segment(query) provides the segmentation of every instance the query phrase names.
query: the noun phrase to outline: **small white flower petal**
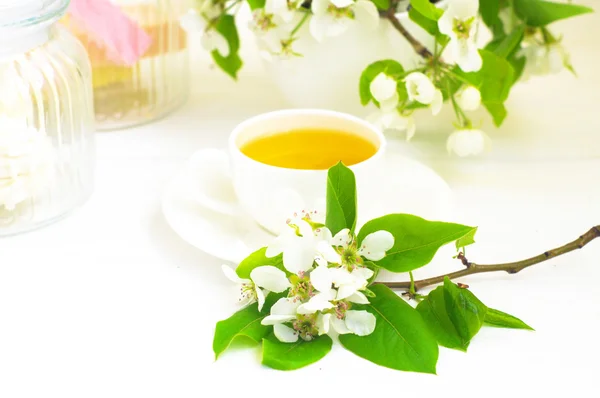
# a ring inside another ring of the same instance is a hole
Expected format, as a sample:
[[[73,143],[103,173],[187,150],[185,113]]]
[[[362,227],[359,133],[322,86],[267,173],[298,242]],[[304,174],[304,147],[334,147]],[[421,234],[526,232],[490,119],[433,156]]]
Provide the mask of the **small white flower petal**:
[[[355,3],[353,11],[354,11],[356,21],[362,26],[372,30],[378,26],[380,18],[379,13],[375,4],[371,1],[361,0],[357,0]]]
[[[313,314],[319,311],[322,311],[328,309],[334,308],[334,305],[328,301],[330,295],[327,293],[325,294],[318,294],[313,297],[307,302],[300,305],[297,310],[297,314]]]
[[[465,72],[472,72],[479,71],[482,66],[482,58],[478,50],[474,40],[459,39],[451,41],[450,45],[454,53],[458,66]]]
[[[298,333],[291,328],[285,325],[279,324],[275,324],[273,328],[274,334],[277,339],[282,342],[287,343],[295,343],[298,339]]]
[[[346,284],[342,285],[338,288],[336,300],[342,300],[347,298],[353,295],[357,290],[357,286],[353,284]]]
[[[223,57],[227,57],[230,52],[229,44],[227,41],[219,32],[211,30],[204,33],[201,38],[201,43],[204,49],[210,52],[215,50],[219,52]]]
[[[375,329],[376,323],[376,319],[374,315],[366,311],[362,311],[348,310],[345,315],[345,324],[348,329],[353,333],[359,336],[365,336],[371,334]]]
[[[265,302],[265,294],[262,289],[258,288],[260,287],[255,286],[255,292],[258,304],[258,310],[261,312]]]
[[[345,228],[347,229],[343,229],[336,234],[333,238],[331,242],[332,246],[347,248],[350,243],[351,243],[352,239],[352,237],[349,229]]]
[[[359,280],[363,281],[367,281],[374,275],[374,271],[368,268],[364,267],[357,267],[351,272],[351,276],[356,279]]]
[[[268,245],[265,255],[269,258],[271,258],[283,253],[284,249],[289,243],[289,239],[288,234],[293,233],[286,229]]]
[[[462,90],[457,93],[455,98],[458,104],[463,110],[468,111],[472,111],[476,110],[480,107],[481,103],[481,96],[480,91],[476,88],[472,86],[467,86]]]
[[[329,0],[329,2],[338,8],[344,8],[349,6],[353,4],[354,2],[354,0]]]
[[[240,277],[237,274],[232,268],[228,266],[223,264],[222,266],[222,270],[224,274],[227,278],[233,282],[241,284],[251,283],[251,281],[247,279],[238,278]]]
[[[330,324],[332,315],[330,314],[323,314],[321,313],[317,315],[316,325],[319,332],[319,335],[321,335],[329,333]]]
[[[261,266],[252,270],[250,274],[251,279],[256,285],[273,292],[280,293],[292,286],[285,273],[279,269],[273,266]]]
[[[327,12],[329,5],[329,0],[312,0],[311,5],[311,9],[312,13],[316,16],[322,16],[327,14]]]
[[[437,89],[434,94],[434,98],[431,104],[431,109],[432,113],[434,116],[440,113],[441,110],[443,105],[443,95],[441,91],[442,90]]]
[[[326,37],[334,37],[339,36],[346,32],[353,22],[353,20],[349,18],[336,18],[328,17],[327,19],[325,33]]]
[[[320,227],[322,228],[317,228],[314,232],[315,239],[318,241],[324,241],[329,242],[333,239],[332,234],[330,230],[326,227]]]
[[[370,91],[372,96],[379,102],[381,102],[391,98],[397,93],[397,82],[392,78],[388,76],[384,73],[379,73],[372,81],[370,85]]]
[[[313,267],[315,255],[315,245],[312,239],[299,238],[295,240],[294,244],[287,247],[283,255],[283,263],[285,268],[290,272],[296,274],[311,270]]]
[[[362,304],[369,304],[369,301],[367,297],[362,293],[357,291],[352,295],[347,298],[348,301],[353,303]]]
[[[333,248],[329,242],[325,241],[322,241],[317,244],[317,250],[324,259],[330,263],[339,264],[341,263],[341,257],[339,253]]]
[[[327,266],[320,265],[310,272],[310,281],[314,288],[321,292],[331,289],[333,282],[333,276],[330,270]]]
[[[317,265],[317,267],[327,267],[329,263],[322,257],[318,255],[315,258],[315,262]]]
[[[182,29],[189,33],[201,32],[205,29],[207,24],[203,17],[193,10],[190,10],[180,18],[179,22]]]
[[[347,334],[352,332],[347,328],[346,323],[342,320],[336,317],[331,316],[333,317],[330,318],[331,325],[335,331],[339,334]]]
[[[290,298],[281,298],[271,307],[270,314],[273,315],[295,316],[297,309],[300,304],[300,301],[295,301]]]
[[[385,257],[387,251],[391,249],[394,245],[394,237],[390,232],[381,230],[370,234],[365,237],[362,242],[358,253],[371,261],[378,261]]]
[[[479,9],[479,0],[451,0],[449,3],[448,8],[446,12],[450,14],[453,18],[458,19],[463,21],[473,17],[477,16]]]
[[[354,278],[351,274],[350,272],[343,268],[330,268],[330,272],[332,276],[334,285],[338,287],[345,284],[350,284],[354,282]]]
[[[399,96],[396,92],[393,96],[388,99],[379,102],[379,107],[382,112],[388,112],[392,113],[392,112],[396,111],[397,108],[399,103]]]

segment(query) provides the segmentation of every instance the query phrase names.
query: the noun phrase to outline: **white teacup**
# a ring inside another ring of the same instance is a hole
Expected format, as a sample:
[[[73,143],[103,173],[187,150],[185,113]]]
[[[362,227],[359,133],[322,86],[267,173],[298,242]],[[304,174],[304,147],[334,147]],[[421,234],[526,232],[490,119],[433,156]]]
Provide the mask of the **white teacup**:
[[[358,193],[374,185],[368,183],[375,175],[380,175],[386,143],[383,133],[370,124],[354,116],[327,110],[298,109],[271,112],[250,118],[236,127],[229,137],[229,153],[213,149],[204,149],[199,151],[192,157],[190,164],[194,178],[198,180],[199,187],[196,198],[205,207],[217,212],[234,216],[246,213],[265,229],[275,234],[279,233],[286,220],[300,210],[325,212],[327,170],[314,170],[283,168],[262,163],[243,154],[240,148],[250,141],[259,137],[292,130],[318,128],[340,130],[358,135],[373,143],[378,148],[376,153],[366,160],[351,166],[356,176]]]

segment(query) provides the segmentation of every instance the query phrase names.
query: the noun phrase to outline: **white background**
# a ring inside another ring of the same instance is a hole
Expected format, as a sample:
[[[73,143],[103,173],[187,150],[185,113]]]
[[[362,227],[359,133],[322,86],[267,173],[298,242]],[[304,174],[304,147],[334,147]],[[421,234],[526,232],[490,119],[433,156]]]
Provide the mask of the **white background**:
[[[522,318],[537,330],[532,332],[484,328],[472,343],[467,354],[441,348],[437,376],[392,371],[364,361],[336,346],[324,360],[300,371],[284,373],[261,367],[259,349],[228,352],[214,363],[211,341],[215,322],[228,316],[236,309],[231,287],[220,271],[221,262],[186,244],[167,226],[160,211],[160,197],[167,183],[196,149],[209,146],[223,147],[229,131],[240,121],[259,112],[286,107],[260,70],[260,62],[250,59],[238,84],[209,68],[207,58],[196,51],[190,102],[176,113],[154,124],[120,132],[99,134],[96,192],[87,204],[65,220],[41,230],[0,241],[0,397],[201,397],[215,394],[265,396],[385,394],[391,396],[429,396],[446,391],[449,396],[543,396],[576,395],[593,396],[599,391],[600,277],[600,242],[593,242],[583,250],[535,266],[516,275],[500,274],[480,275],[462,279],[484,303]],[[478,243],[469,250],[469,259],[482,263],[510,261],[534,255],[576,238],[600,221],[600,119],[600,43],[600,19],[597,14],[558,25],[565,37],[580,79],[565,73],[556,77],[532,81],[515,89],[509,103],[509,122],[498,132],[492,131],[498,145],[488,161],[458,161],[437,152],[423,152],[418,141],[406,150],[430,164],[452,187],[457,208],[450,220],[479,226]],[[416,273],[420,277],[460,268],[449,248],[440,251],[432,266]],[[540,148],[537,161],[528,161],[522,148]]]

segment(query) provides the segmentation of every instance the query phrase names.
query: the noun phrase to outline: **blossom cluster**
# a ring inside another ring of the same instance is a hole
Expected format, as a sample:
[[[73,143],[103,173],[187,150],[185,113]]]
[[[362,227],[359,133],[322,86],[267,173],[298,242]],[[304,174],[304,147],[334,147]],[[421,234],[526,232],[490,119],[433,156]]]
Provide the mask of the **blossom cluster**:
[[[373,314],[356,306],[369,304],[368,296],[372,294],[367,287],[375,271],[369,267],[369,261],[380,261],[394,245],[394,238],[390,232],[381,230],[367,235],[359,245],[357,238],[349,229],[344,229],[333,235],[329,229],[323,225],[321,215],[316,212],[302,211],[286,222],[283,232],[267,247],[266,255],[269,259],[282,255],[284,270],[272,265],[258,266],[251,271],[249,279],[240,279],[234,270],[224,265],[223,270],[227,277],[240,285],[241,296],[240,301],[244,304],[257,302],[260,311],[268,294],[287,292],[287,296],[279,299],[270,309],[270,314],[262,320],[262,325],[273,325],[274,335],[282,342],[296,342],[299,338],[308,341],[320,335],[332,333],[343,334],[351,333],[361,336],[370,335],[375,329],[376,319]]]
[[[374,29],[379,24],[379,13],[374,3],[369,0],[314,0],[310,2],[310,10],[304,8],[304,0],[266,0],[263,7],[253,9],[249,28],[258,38],[259,48],[262,56],[268,59],[276,58],[285,59],[300,55],[293,48],[293,44],[297,39],[295,35],[310,15],[309,31],[313,38],[320,42],[329,37],[334,37],[345,33],[352,24],[359,23]],[[227,57],[230,49],[226,39],[216,28],[216,23],[221,15],[229,10],[228,2],[233,7],[241,3],[240,1],[204,0],[195,0],[196,6],[180,19],[182,27],[189,32],[202,32],[202,45],[209,51],[217,50],[222,56]]]

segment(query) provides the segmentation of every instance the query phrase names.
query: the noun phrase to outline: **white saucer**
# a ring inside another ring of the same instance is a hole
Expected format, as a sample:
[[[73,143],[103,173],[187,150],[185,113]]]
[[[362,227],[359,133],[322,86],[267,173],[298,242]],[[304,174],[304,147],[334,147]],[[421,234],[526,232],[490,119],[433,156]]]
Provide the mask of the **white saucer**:
[[[162,209],[167,222],[182,239],[201,250],[222,260],[238,263],[254,250],[267,245],[274,237],[261,228],[252,220],[245,216],[227,216],[202,207],[196,199],[194,191],[195,183],[187,169],[182,169],[168,186],[163,198]],[[432,170],[419,162],[403,157],[390,151],[385,156],[386,165],[381,176],[373,176],[382,180],[379,191],[375,194],[359,192],[359,202],[373,203],[359,215],[358,226],[373,218],[392,213],[409,213],[433,220],[443,220],[449,218],[452,208],[452,195],[450,189],[443,179]]]

